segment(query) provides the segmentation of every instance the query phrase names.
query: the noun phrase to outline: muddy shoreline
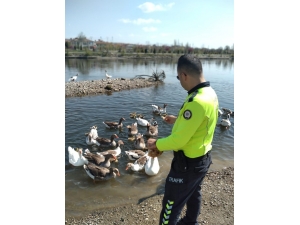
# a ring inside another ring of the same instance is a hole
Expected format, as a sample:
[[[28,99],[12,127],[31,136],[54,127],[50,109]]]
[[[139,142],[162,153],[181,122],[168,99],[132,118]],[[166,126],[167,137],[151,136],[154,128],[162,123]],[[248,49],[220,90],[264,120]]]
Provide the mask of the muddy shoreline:
[[[220,224],[233,225],[234,223],[234,167],[228,167],[221,170],[209,172],[204,179],[202,187],[202,198],[201,213],[198,218],[198,224],[222,225]],[[160,213],[163,194],[159,194],[143,199],[138,204],[121,205],[117,207],[108,208],[104,210],[100,210],[92,212],[85,216],[81,217],[74,217],[66,218],[65,224],[96,224],[131,225],[135,224],[142,225],[158,225],[159,215]],[[185,208],[184,208],[181,216],[183,216],[185,212]]]

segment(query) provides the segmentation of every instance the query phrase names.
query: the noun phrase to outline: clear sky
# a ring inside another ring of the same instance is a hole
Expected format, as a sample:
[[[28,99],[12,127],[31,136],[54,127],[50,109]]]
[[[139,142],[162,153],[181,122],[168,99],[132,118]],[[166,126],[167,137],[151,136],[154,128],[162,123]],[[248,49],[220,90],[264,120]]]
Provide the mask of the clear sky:
[[[117,0],[65,0],[65,38],[76,38],[81,31],[88,38],[94,40],[102,39],[103,41],[139,44],[146,44],[173,45],[175,41],[184,45],[188,44],[193,47],[223,48],[228,44],[231,48],[234,43],[234,0],[176,0],[144,1],[137,0],[133,1]]]

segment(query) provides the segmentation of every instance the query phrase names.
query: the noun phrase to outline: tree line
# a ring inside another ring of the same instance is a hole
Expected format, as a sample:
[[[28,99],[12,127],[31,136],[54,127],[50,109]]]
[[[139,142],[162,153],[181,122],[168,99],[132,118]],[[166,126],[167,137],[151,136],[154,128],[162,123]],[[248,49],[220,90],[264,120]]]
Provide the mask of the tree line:
[[[150,53],[154,54],[159,53],[163,53],[182,54],[186,53],[191,54],[227,54],[234,55],[234,45],[231,46],[227,45],[223,47],[216,48],[196,47],[192,47],[188,42],[184,45],[179,43],[179,41],[175,40],[173,45],[163,45],[155,44],[151,45],[148,43],[144,45],[142,44],[115,43],[111,42],[106,42],[100,39],[97,41],[95,41],[97,45],[88,47],[78,44],[83,42],[84,40],[88,40],[82,32],[78,35],[77,40],[78,40],[77,45],[72,45],[70,41],[65,40],[65,49],[68,51],[73,50],[78,51],[82,51],[105,52],[117,52],[121,54],[130,53],[146,53],[144,54]]]

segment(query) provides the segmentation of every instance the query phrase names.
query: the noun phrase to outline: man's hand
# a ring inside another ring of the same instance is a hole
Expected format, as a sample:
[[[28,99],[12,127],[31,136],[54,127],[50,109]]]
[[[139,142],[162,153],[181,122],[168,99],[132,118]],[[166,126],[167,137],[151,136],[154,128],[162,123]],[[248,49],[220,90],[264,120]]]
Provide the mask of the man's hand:
[[[156,157],[160,156],[163,152],[158,150],[156,146],[156,139],[150,138],[149,138],[147,142],[148,154],[151,157]]]
[[[156,150],[152,150],[148,149],[148,156],[152,157],[156,157],[160,156],[163,152],[163,151]]]
[[[164,121],[168,123],[169,124],[174,124],[177,118],[176,116],[171,115],[167,115],[164,119]]]

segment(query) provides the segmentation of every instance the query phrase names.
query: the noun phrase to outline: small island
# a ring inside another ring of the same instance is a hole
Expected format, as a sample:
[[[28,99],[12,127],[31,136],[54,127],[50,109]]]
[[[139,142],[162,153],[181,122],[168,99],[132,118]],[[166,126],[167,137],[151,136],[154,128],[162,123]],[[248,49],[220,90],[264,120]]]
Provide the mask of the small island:
[[[131,79],[120,78],[110,79],[111,78],[105,79],[85,81],[79,81],[81,82],[73,81],[67,82],[65,85],[65,97],[80,97],[90,95],[94,95],[105,94],[109,95],[113,92],[119,92],[117,91],[127,90],[146,87],[153,86],[161,85],[166,76],[163,70],[159,72],[155,71],[150,75],[137,75]]]

